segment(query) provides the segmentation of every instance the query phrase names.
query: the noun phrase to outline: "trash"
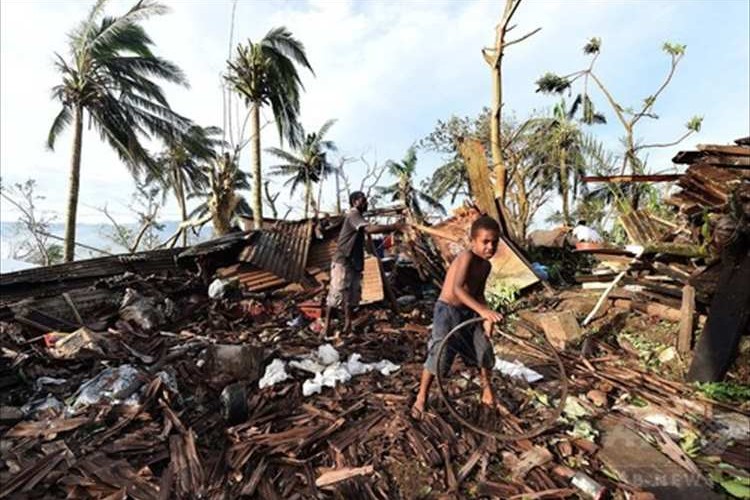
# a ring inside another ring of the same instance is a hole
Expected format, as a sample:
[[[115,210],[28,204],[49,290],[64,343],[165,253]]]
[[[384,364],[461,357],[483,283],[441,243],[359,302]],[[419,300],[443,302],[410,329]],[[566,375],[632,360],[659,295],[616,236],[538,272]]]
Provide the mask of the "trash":
[[[65,379],[55,378],[44,376],[38,378],[34,380],[34,385],[37,390],[41,391],[45,385],[61,385],[66,383],[68,381]]]
[[[225,279],[215,278],[208,287],[208,297],[214,300],[229,298],[232,295],[236,295],[239,291],[239,281],[236,279]]]
[[[502,359],[496,356],[495,361],[494,369],[504,374],[513,378],[522,378],[531,383],[544,379],[542,375],[533,370],[528,368],[520,362],[516,361],[510,362]]]
[[[382,360],[374,363],[375,369],[385,376],[389,376],[394,372],[399,370],[400,366],[393,363],[388,360]]]
[[[603,499],[607,491],[605,487],[586,474],[579,471],[573,477],[570,483],[582,493],[584,497],[593,500],[599,500]]]
[[[286,364],[283,360],[276,358],[266,368],[263,376],[258,383],[259,388],[262,389],[275,385],[277,383],[287,380],[289,376],[285,369]]]
[[[286,322],[286,325],[292,328],[300,328],[304,326],[305,325],[305,321],[304,317],[300,315],[291,320]]]
[[[214,344],[209,349],[209,355],[213,371],[230,376],[237,380],[245,380],[253,382],[262,376],[264,352],[262,348],[244,344],[240,345],[232,344]]]
[[[135,325],[145,331],[152,331],[165,322],[165,314],[157,307],[155,299],[143,296],[139,293],[131,288],[127,288],[120,307],[120,318],[125,321]]]
[[[417,297],[413,295],[403,295],[405,296],[398,297],[396,300],[399,306],[404,308],[416,304],[417,300]]]
[[[51,395],[47,395],[45,398],[33,400],[23,405],[20,409],[24,416],[37,419],[40,414],[44,413],[46,417],[55,416],[59,416],[65,410],[65,405],[58,399]]]
[[[548,267],[538,262],[534,262],[531,267],[535,274],[543,280],[548,282],[549,278],[549,272]]]
[[[340,357],[338,352],[331,344],[327,343],[318,347],[317,356],[318,360],[324,365],[329,365],[338,362]]]
[[[123,401],[116,399],[116,395],[122,391],[128,389],[143,374],[132,365],[126,364],[113,368],[106,368],[93,378],[81,385],[76,394],[74,402],[68,409],[69,412],[74,412],[84,407],[105,402],[117,404],[131,405],[137,405],[141,396],[136,392]]]
[[[220,399],[222,406],[222,414],[227,423],[231,425],[237,425],[247,420],[249,412],[247,400],[247,392],[245,383],[238,382],[227,386],[221,391]]]
[[[92,351],[101,354],[103,354],[97,342],[96,334],[87,328],[83,327],[74,332],[57,339],[49,350],[50,354],[57,359],[72,359],[77,357],[82,350]]]

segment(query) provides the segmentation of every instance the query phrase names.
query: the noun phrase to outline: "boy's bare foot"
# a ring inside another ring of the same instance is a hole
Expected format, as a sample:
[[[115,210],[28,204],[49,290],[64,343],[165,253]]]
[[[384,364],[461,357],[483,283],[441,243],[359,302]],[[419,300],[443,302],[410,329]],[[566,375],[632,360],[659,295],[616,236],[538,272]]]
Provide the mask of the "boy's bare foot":
[[[488,391],[487,392],[483,392],[481,399],[481,403],[485,406],[489,407],[490,408],[495,408],[497,405],[493,393]]]
[[[410,415],[416,420],[419,421],[423,420],[425,409],[425,401],[417,399],[411,409]]]

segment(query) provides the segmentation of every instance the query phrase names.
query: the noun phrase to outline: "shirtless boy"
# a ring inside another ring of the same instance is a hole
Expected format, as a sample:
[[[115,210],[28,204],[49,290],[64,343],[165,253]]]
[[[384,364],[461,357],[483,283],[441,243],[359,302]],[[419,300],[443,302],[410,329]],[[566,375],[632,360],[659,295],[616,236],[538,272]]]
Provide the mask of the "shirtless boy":
[[[412,410],[412,415],[417,419],[421,418],[424,411],[430,386],[439,368],[444,375],[448,373],[456,354],[460,354],[466,364],[479,367],[482,390],[481,403],[494,407],[494,399],[490,385],[490,376],[494,363],[494,353],[489,340],[493,324],[502,320],[502,315],[487,306],[484,296],[486,282],[491,269],[490,261],[498,247],[500,229],[498,223],[490,217],[483,216],[472,223],[470,235],[470,247],[455,258],[450,266],[439,297],[434,306],[432,333],[428,343],[428,354],[421,377],[419,392]],[[453,336],[442,360],[442,366],[438,367],[438,355],[441,343],[448,333],[459,324],[477,315],[485,319],[483,325],[470,325],[460,333]]]

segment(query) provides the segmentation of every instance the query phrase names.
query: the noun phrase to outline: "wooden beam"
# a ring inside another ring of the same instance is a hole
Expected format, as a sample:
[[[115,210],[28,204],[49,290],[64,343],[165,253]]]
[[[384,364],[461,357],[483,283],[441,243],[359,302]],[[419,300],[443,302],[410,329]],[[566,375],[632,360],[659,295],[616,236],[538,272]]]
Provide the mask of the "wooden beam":
[[[683,286],[682,303],[680,314],[680,321],[678,342],[677,346],[679,354],[685,354],[689,352],[691,347],[695,308],[695,288],[690,285]]]
[[[489,177],[489,169],[484,148],[479,140],[468,138],[458,141],[458,150],[464,159],[472,193],[480,210],[500,222],[500,217],[496,206],[494,189]]]
[[[750,156],[750,148],[742,146],[720,145],[714,145],[698,144],[697,147],[698,150],[703,151],[714,153],[734,155],[741,156]]]
[[[654,174],[652,175],[624,175],[602,176],[586,176],[582,177],[582,182],[610,182],[614,183],[627,182],[674,182],[678,180],[682,177],[682,174]]]

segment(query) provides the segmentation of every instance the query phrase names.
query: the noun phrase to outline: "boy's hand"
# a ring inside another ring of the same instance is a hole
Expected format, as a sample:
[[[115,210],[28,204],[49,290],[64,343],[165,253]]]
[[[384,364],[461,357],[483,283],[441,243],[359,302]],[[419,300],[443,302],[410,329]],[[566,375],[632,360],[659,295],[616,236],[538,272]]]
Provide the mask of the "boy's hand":
[[[503,315],[496,311],[486,308],[480,312],[480,316],[488,322],[492,324],[500,322],[503,320]]]

